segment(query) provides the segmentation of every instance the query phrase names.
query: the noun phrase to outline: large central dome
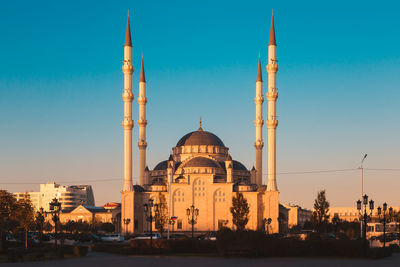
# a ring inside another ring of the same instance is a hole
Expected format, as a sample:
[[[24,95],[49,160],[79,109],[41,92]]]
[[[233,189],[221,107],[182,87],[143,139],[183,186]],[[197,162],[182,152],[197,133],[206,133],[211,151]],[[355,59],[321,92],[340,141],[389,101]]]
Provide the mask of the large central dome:
[[[224,143],[222,142],[220,138],[213,134],[213,133],[205,131],[200,127],[198,130],[187,134],[180,139],[177,144],[176,147],[185,146],[190,146],[209,145],[216,146],[225,147]]]

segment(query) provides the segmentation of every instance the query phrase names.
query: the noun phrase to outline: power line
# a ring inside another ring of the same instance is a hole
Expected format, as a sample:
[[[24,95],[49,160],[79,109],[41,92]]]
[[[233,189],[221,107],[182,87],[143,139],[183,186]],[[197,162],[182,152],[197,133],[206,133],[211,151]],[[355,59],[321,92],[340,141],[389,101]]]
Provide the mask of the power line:
[[[373,168],[364,168],[364,170],[379,171],[400,171],[400,169],[387,169]]]
[[[278,175],[289,175],[304,174],[321,173],[327,173],[340,172],[353,171],[358,170],[357,168],[354,168],[350,169],[343,169],[325,170],[307,171],[295,172],[287,172],[275,173]],[[269,174],[262,174],[266,176]]]
[[[301,171],[285,172],[275,173],[278,175],[298,175],[305,174],[326,173],[345,172],[359,170],[359,168],[352,168],[350,169],[337,169],[325,170],[305,171]],[[63,184],[72,183],[79,183],[100,182],[121,181],[124,179],[122,178],[108,178],[104,179],[98,179],[84,180],[62,181],[57,181],[57,183],[65,183]],[[0,184],[16,185],[21,184],[29,185],[36,184],[42,184],[45,182],[0,182]],[[364,170],[377,171],[400,171],[400,169],[393,169],[373,168],[364,168]],[[263,176],[267,176],[269,174],[263,174]],[[138,177],[134,177],[132,178],[136,178]]]

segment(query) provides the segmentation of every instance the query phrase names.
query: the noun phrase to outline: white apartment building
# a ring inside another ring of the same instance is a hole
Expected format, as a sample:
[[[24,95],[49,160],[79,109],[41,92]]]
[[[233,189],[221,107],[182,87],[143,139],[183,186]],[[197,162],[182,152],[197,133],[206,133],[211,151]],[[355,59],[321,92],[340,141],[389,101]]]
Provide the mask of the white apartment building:
[[[74,185],[66,186],[57,184],[53,181],[52,183],[40,184],[40,192],[17,192],[13,194],[18,200],[22,199],[26,196],[30,199],[36,212],[42,207],[45,211],[49,211],[49,203],[56,197],[61,204],[62,210],[71,210],[75,208],[80,205],[95,206],[93,191],[91,185]]]

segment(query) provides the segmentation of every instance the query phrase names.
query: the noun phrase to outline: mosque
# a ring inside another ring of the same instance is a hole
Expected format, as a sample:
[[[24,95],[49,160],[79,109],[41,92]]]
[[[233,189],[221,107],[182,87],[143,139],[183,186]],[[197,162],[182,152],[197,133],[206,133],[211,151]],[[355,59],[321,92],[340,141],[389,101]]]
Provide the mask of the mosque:
[[[245,166],[230,155],[229,149],[219,137],[212,133],[203,129],[201,122],[198,129],[183,136],[172,149],[172,153],[169,158],[159,163],[151,171],[146,164],[146,122],[146,82],[143,61],[142,57],[138,97],[139,111],[138,118],[139,138],[138,142],[139,154],[139,185],[133,185],[132,174],[132,131],[134,124],[132,118],[132,104],[134,97],[132,90],[132,77],[134,70],[132,63],[132,47],[129,18],[128,16],[124,50],[124,59],[122,68],[124,75],[124,87],[122,96],[124,104],[124,118],[122,124],[124,131],[124,182],[121,194],[121,220],[123,233],[142,233],[150,230],[150,223],[146,220],[144,204],[148,203],[151,198],[155,204],[159,202],[162,195],[168,208],[168,218],[173,218],[174,226],[174,231],[191,231],[192,227],[187,214],[187,209],[193,205],[198,211],[197,222],[194,226],[195,232],[216,231],[222,227],[234,228],[230,208],[232,204],[232,199],[238,192],[242,193],[250,208],[249,219],[246,229],[258,230],[264,229],[271,233],[279,233],[279,194],[276,181],[276,130],[278,123],[276,115],[276,102],[278,95],[276,84],[276,75],[278,68],[276,57],[276,47],[274,21],[272,16],[268,52],[268,63],[266,67],[268,75],[268,88],[266,94],[268,109],[266,124],[268,135],[267,153],[268,157],[268,177],[267,186],[262,183],[263,168],[262,161],[264,144],[263,139],[263,105],[264,99],[261,63],[259,58],[255,92],[256,117],[254,122],[256,135],[255,142],[256,166],[249,171]]]

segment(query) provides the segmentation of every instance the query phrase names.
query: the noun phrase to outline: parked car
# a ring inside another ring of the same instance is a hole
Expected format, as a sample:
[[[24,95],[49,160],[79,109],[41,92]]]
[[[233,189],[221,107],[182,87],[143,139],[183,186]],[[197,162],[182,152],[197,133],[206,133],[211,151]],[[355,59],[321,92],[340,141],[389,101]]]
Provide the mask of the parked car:
[[[134,238],[133,238],[134,240],[147,239],[151,239],[151,235],[148,233],[141,235]],[[157,233],[153,233],[152,235],[152,239],[160,239],[162,238],[161,234]]]
[[[17,241],[14,236],[13,236],[10,234],[6,234],[6,240],[10,242],[16,242]]]
[[[216,232],[211,232],[197,236],[197,239],[200,240],[211,240],[215,241],[217,239],[216,236]]]
[[[101,237],[101,241],[106,242],[119,242],[124,241],[124,236],[120,234],[109,234],[111,235],[103,236]]]
[[[188,239],[189,237],[184,234],[171,234],[170,237],[170,239],[176,240],[179,239],[179,240],[182,239]]]

